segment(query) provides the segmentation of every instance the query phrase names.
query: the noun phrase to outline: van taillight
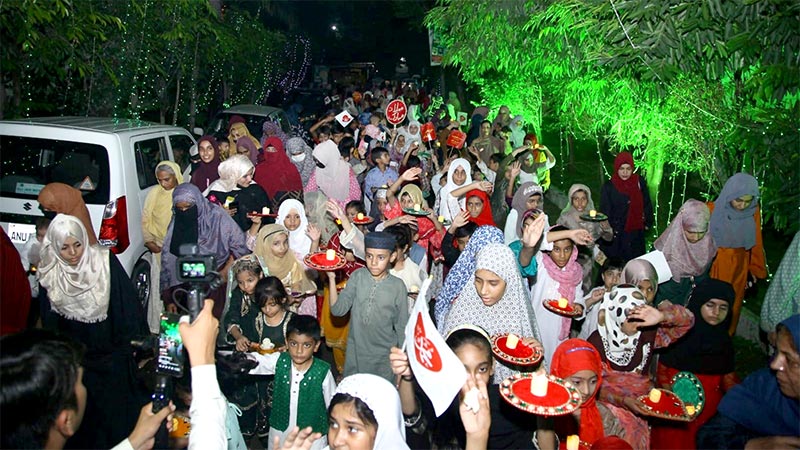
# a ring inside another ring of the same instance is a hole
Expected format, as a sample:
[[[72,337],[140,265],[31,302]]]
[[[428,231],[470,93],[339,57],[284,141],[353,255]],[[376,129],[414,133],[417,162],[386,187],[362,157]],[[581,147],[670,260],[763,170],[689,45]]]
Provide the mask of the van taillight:
[[[128,247],[130,243],[128,232],[126,198],[122,196],[111,202],[106,205],[104,210],[99,237],[99,243],[110,248],[113,253],[118,254],[123,253]]]

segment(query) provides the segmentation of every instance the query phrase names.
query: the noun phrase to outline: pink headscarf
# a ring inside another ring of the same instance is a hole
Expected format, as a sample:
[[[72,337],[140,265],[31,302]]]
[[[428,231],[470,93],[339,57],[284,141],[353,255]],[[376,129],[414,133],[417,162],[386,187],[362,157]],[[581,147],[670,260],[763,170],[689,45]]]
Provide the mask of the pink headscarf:
[[[708,233],[710,216],[709,209],[706,204],[694,199],[690,199],[686,201],[668,227],[654,243],[655,248],[663,252],[673,275],[672,279],[677,282],[686,277],[697,276],[703,273],[709,265],[716,254],[717,248],[712,235]],[[688,242],[683,230],[690,232],[706,232],[702,239],[695,243]]]
[[[342,202],[347,201],[350,190],[350,174],[352,170],[349,164],[342,159],[337,146],[332,140],[328,140],[317,145],[312,152],[313,157],[325,166],[325,168],[315,168],[316,180],[317,184],[324,194],[330,198]]]
[[[583,272],[581,266],[576,262],[579,252],[576,244],[573,241],[573,250],[569,260],[563,269],[558,267],[549,254],[542,258],[543,264],[549,275],[553,280],[559,283],[558,292],[562,297],[567,299],[570,305],[574,305],[575,295],[575,287],[582,282]],[[567,317],[563,317],[561,330],[559,334],[559,339],[563,340],[568,338],[572,319]]]

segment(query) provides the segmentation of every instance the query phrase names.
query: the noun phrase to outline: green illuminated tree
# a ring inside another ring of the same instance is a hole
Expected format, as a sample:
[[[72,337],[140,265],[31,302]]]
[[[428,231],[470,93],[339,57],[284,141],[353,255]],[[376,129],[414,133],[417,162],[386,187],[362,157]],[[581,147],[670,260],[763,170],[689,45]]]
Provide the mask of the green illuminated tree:
[[[632,149],[643,163],[651,192],[655,198],[664,173],[697,172],[708,184],[710,194],[716,193],[729,175],[743,169],[755,174],[762,182],[765,213],[780,228],[797,228],[798,185],[797,181],[798,117],[798,62],[800,43],[796,30],[800,5],[789,1],[722,2],[718,0],[652,2],[644,0],[609,1],[589,0],[515,1],[457,0],[442,2],[426,16],[426,24],[444,35],[448,48],[445,63],[458,67],[467,82],[478,84],[484,101],[496,107],[504,103],[525,114],[538,130],[543,109],[557,126],[583,139],[605,138],[613,149]],[[764,161],[781,157],[787,162],[781,179],[766,177]],[[786,179],[795,180],[787,187]]]

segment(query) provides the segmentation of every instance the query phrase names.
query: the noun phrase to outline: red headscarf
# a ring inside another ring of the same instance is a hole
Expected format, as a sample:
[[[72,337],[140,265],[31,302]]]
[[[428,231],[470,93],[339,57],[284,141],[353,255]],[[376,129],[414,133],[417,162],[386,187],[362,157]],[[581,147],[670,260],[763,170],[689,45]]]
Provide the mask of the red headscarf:
[[[535,133],[529,133],[524,136],[523,143],[526,141],[530,141],[533,155],[534,162],[538,162],[539,156],[539,151],[534,148],[539,144],[537,136]]]
[[[596,404],[596,395],[602,383],[602,365],[600,356],[594,346],[587,341],[580,339],[569,339],[560,344],[554,352],[551,364],[551,374],[561,378],[567,378],[582,370],[591,370],[597,375],[597,386],[594,393],[581,405],[580,424],[579,434],[580,440],[592,444],[605,436],[601,416]]]
[[[302,180],[296,166],[290,161],[285,151],[282,141],[276,135],[265,139],[263,146],[263,161],[256,166],[254,177],[254,181],[265,190],[271,199],[275,198],[276,194],[280,192],[301,191],[303,190]],[[267,151],[270,146],[274,147],[276,151],[273,152]]]
[[[495,226],[495,224],[491,209],[490,201],[486,193],[478,189],[474,189],[466,193],[467,202],[470,197],[477,197],[481,199],[483,203],[483,208],[480,214],[476,217],[469,217],[469,221],[476,223],[479,226],[489,225],[490,226]]]
[[[635,167],[632,155],[628,152],[621,152],[616,157],[614,163],[614,172],[611,179],[612,183],[619,192],[629,198],[628,213],[626,218],[625,231],[630,232],[644,229],[644,204],[642,192],[640,186],[640,177],[634,173],[626,180],[621,179],[618,172],[621,165],[626,164],[630,165],[633,170]]]
[[[601,439],[597,441],[592,445],[591,450],[633,450],[633,446],[621,438],[617,436],[610,436]]]

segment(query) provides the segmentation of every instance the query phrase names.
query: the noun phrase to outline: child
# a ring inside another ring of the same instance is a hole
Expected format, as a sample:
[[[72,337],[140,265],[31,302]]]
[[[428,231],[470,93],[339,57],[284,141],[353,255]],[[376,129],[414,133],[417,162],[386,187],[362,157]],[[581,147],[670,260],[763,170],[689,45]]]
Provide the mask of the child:
[[[610,293],[611,289],[619,283],[621,272],[625,265],[625,261],[618,257],[611,257],[606,259],[601,269],[600,279],[602,282],[602,286],[596,287],[589,292],[583,299],[584,309],[584,316],[578,337],[585,340],[597,329],[597,314],[600,308],[595,308],[603,299],[605,293]]]
[[[389,349],[393,346],[401,346],[404,340],[404,330],[409,317],[407,305],[407,291],[402,281],[389,273],[390,263],[396,259],[396,242],[393,236],[384,232],[376,232],[365,235],[366,268],[355,270],[341,294],[336,294],[335,283],[335,275],[329,271],[330,289],[330,307],[332,315],[343,316],[351,311],[350,328],[347,344],[344,376],[348,376],[357,373],[372,373],[393,382],[394,376],[388,362]]]
[[[535,313],[545,350],[545,360],[548,365],[557,346],[569,338],[571,323],[571,318],[561,316],[545,308],[543,302],[547,300],[557,300],[564,298],[582,315],[583,311],[582,268],[577,262],[578,251],[574,241],[567,238],[554,241],[552,250],[545,252],[537,252],[536,257],[537,266],[543,269],[538,271],[536,281],[531,290],[531,296]],[[567,230],[561,226],[556,226],[551,229],[551,233]]]
[[[450,163],[447,174],[447,182],[439,191],[434,209],[438,211],[440,216],[444,216],[445,220],[452,221],[455,215],[456,215],[465,208],[465,199],[453,195],[454,190],[472,184],[471,171],[471,164],[465,159],[461,158],[457,158]]]
[[[280,279],[287,291],[291,293],[293,301],[289,308],[295,307],[298,313],[316,316],[316,285],[307,276],[304,266],[296,258],[289,248],[288,239],[289,231],[281,224],[270,224],[261,228],[258,233],[254,252],[263,262],[269,274]],[[299,307],[294,305],[295,302],[300,303]]]
[[[282,444],[287,435],[296,427],[304,428],[310,426],[314,432],[324,434],[314,442],[311,449],[323,449],[327,444],[328,419],[326,413],[336,388],[335,382],[328,363],[313,356],[320,346],[321,330],[315,317],[298,315],[291,318],[288,323],[286,335],[287,351],[262,355],[254,351],[249,355],[258,361],[258,366],[249,372],[253,375],[275,375],[273,402],[270,416],[269,449],[273,449],[273,444],[277,439]]]
[[[427,273],[418,265],[407,256],[408,252],[412,243],[412,232],[410,226],[403,224],[399,224],[387,228],[385,231],[394,236],[396,243],[395,251],[397,255],[396,259],[390,271],[390,274],[402,280],[408,292],[408,300],[409,314],[413,309],[416,298],[423,281],[427,278]]]
[[[256,293],[258,284],[266,282],[262,277],[262,269],[257,258],[251,254],[237,260],[232,267],[232,274],[237,284],[231,294],[229,307],[224,322],[226,329],[228,342],[235,342],[236,350],[242,352],[248,352],[252,343],[259,344],[264,338],[263,328],[264,322],[262,308],[258,305]],[[243,412],[239,419],[239,426],[245,439],[249,440],[255,435],[265,443],[269,428],[269,385],[271,381],[253,377],[247,377],[236,384],[230,400]],[[282,295],[277,295],[285,304],[286,292],[281,289]]]
[[[388,227],[398,224],[407,224],[416,229],[417,238],[413,240],[428,253],[437,254],[440,250],[445,229],[433,210],[428,207],[421,190],[417,185],[410,183],[420,178],[422,170],[417,168],[407,170],[387,189],[387,207],[383,211],[387,220],[384,226]],[[424,211],[428,213],[426,217],[421,216],[415,217],[404,213],[403,209],[413,210],[417,205]],[[399,194],[395,193],[400,190]]]
[[[375,147],[371,152],[371,160],[375,166],[367,174],[364,183],[365,202],[370,203],[374,200],[375,193],[380,186],[386,186],[390,185],[400,177],[394,168],[389,167],[390,162],[390,158],[388,150],[382,147]]]

